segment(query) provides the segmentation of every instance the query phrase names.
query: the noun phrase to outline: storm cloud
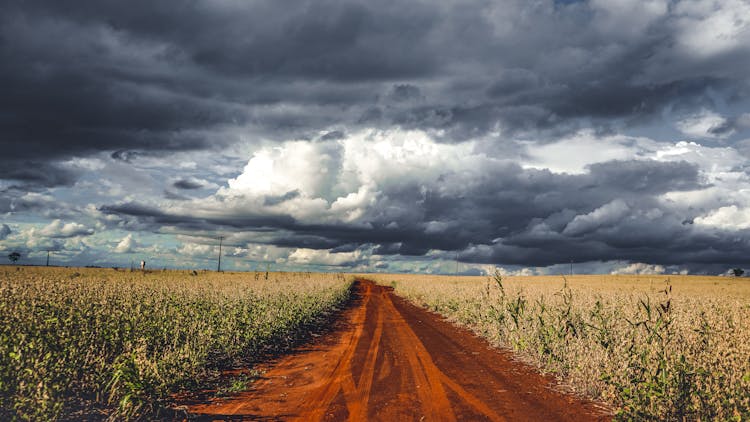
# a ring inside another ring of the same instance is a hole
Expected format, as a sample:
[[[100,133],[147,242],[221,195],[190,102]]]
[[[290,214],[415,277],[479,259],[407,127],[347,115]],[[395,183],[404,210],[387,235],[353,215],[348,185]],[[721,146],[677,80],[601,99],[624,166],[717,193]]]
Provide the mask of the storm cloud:
[[[623,261],[696,267],[741,263],[748,251],[748,228],[741,223],[750,203],[735,193],[748,190],[748,139],[750,131],[750,5],[741,0],[552,1],[488,0],[415,2],[358,0],[218,2],[206,1],[147,2],[79,1],[73,6],[62,2],[6,0],[0,6],[0,208],[10,224],[36,224],[35,236],[83,242],[87,258],[136,232],[201,237],[220,230],[235,238],[237,247],[277,248],[258,256],[302,265],[317,262],[356,266],[370,259],[401,259],[454,256],[467,263],[543,266],[566,262]],[[14,230],[0,245],[9,248],[26,241]],[[148,249],[148,237],[137,246],[119,248],[131,254]]]
[[[177,3],[84,1],[72,7],[54,2],[10,0],[2,6],[0,66],[4,94],[1,101],[4,160],[60,158],[102,150],[164,150],[208,148],[222,142],[210,130],[227,125],[248,125],[273,137],[314,131],[331,124],[352,125],[377,109],[380,124],[449,130],[449,141],[477,135],[501,126],[504,131],[531,130],[575,124],[577,119],[633,119],[653,117],[675,102],[706,103],[714,96],[735,96],[738,82],[747,83],[748,33],[739,26],[715,31],[712,25],[747,17],[747,3],[723,2],[700,8],[695,2],[650,1],[640,4],[645,13],[635,13],[606,2],[437,2],[425,3],[337,1],[307,2],[268,1],[244,3],[182,1]]]
[[[714,187],[696,164],[684,160],[660,161],[650,159],[605,161],[589,165],[579,174],[556,173],[546,169],[523,168],[517,163],[470,152],[469,146],[443,146],[426,138],[391,133],[379,139],[408,138],[385,152],[378,147],[377,135],[334,141],[301,151],[299,143],[290,143],[270,156],[261,150],[249,162],[244,172],[214,196],[170,209],[146,209],[135,203],[104,207],[102,211],[125,218],[132,218],[145,229],[157,231],[168,225],[183,230],[245,232],[264,231],[264,235],[254,241],[287,247],[329,250],[334,253],[356,249],[356,245],[370,245],[376,255],[421,256],[435,250],[458,253],[461,261],[485,264],[498,262],[526,266],[546,266],[564,262],[606,261],[615,256],[624,260],[676,265],[688,255],[693,263],[727,264],[739,260],[750,251],[749,233],[735,232],[731,240],[719,229],[692,224],[712,208],[670,202],[665,195],[705,191]],[[316,174],[317,167],[285,167],[285,162],[294,166],[302,156],[315,163],[325,162],[326,174]],[[360,157],[368,157],[370,164],[358,165]],[[433,163],[428,167],[419,166],[424,161]],[[297,190],[287,191],[288,186],[298,186]]]
[[[2,224],[0,227],[0,240],[4,240],[5,239],[11,234],[11,231],[10,227],[6,224]]]

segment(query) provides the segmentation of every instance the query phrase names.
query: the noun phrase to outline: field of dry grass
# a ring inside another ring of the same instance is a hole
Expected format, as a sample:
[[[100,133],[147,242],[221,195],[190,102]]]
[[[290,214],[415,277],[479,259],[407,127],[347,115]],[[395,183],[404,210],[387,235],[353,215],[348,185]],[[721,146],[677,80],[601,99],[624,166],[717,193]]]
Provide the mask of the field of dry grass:
[[[556,375],[564,385],[582,395],[610,403],[620,419],[701,420],[748,420],[750,416],[750,279],[742,278],[655,275],[514,277],[462,277],[411,275],[366,275],[379,283],[393,286],[397,293],[462,325],[469,327],[498,346],[513,349],[522,359]]]
[[[105,269],[0,267],[0,420],[53,420],[63,416],[77,420],[92,416],[123,420],[158,411],[173,392],[204,385],[218,374],[218,370],[236,363],[248,364],[271,348],[282,349],[308,334],[310,329],[324,320],[331,310],[347,300],[352,279],[336,274],[289,273],[231,273],[168,271],[127,272]]]

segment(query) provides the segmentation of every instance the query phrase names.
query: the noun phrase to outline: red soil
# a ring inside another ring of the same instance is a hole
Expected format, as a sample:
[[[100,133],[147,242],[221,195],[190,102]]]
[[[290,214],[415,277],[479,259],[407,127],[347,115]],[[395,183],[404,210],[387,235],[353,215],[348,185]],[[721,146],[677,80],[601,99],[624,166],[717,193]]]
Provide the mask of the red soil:
[[[300,349],[269,364],[263,378],[255,382],[251,390],[227,398],[187,405],[191,418],[214,420],[380,420],[389,421],[412,420],[443,421],[466,420],[602,421],[611,419],[600,407],[555,390],[553,380],[543,377],[527,366],[514,361],[509,353],[490,348],[489,344],[466,330],[455,327],[438,316],[416,307],[393,295],[388,288],[360,280],[356,285],[357,303],[343,315],[334,331],[321,337],[311,345]]]

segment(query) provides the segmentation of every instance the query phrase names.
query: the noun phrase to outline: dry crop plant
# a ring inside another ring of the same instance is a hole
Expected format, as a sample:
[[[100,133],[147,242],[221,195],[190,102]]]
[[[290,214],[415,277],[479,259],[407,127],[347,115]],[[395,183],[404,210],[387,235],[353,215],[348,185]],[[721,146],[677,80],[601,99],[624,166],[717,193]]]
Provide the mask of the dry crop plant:
[[[349,297],[351,279],[343,276],[303,273],[272,273],[260,278],[250,273],[142,272],[78,269],[37,269],[12,267],[0,272],[0,419],[51,420],[62,416],[82,418],[97,414],[97,418],[126,419],[158,411],[173,392],[198,386],[216,376],[219,368],[242,362],[250,362],[271,348],[287,347]]]
[[[553,278],[540,279],[519,277],[506,281],[499,273],[487,279],[465,279],[390,275],[370,277],[394,286],[397,293],[474,330],[497,345],[511,348],[524,358],[544,371],[554,373],[569,387],[586,396],[611,403],[619,420],[746,420],[750,418],[750,305],[750,282],[740,280],[678,277],[671,281],[666,276],[658,280],[602,276],[598,284],[593,277]]]

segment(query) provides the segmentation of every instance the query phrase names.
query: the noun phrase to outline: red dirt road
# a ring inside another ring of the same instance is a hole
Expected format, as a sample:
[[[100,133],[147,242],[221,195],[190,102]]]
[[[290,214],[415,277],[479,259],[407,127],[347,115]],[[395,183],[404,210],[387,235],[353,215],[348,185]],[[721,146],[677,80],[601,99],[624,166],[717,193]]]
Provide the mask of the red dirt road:
[[[388,288],[366,281],[358,281],[355,289],[358,296],[355,305],[344,313],[335,330],[308,346],[283,357],[270,364],[263,376],[250,390],[231,397],[187,406],[191,418],[210,420],[289,420],[312,421],[326,420],[443,421],[470,420],[511,421],[519,420],[550,421],[572,421],[609,420],[608,416],[595,405],[555,391],[552,382],[536,373],[529,367],[512,360],[508,353],[494,349],[468,331],[453,326],[436,315],[416,307],[393,295]]]

